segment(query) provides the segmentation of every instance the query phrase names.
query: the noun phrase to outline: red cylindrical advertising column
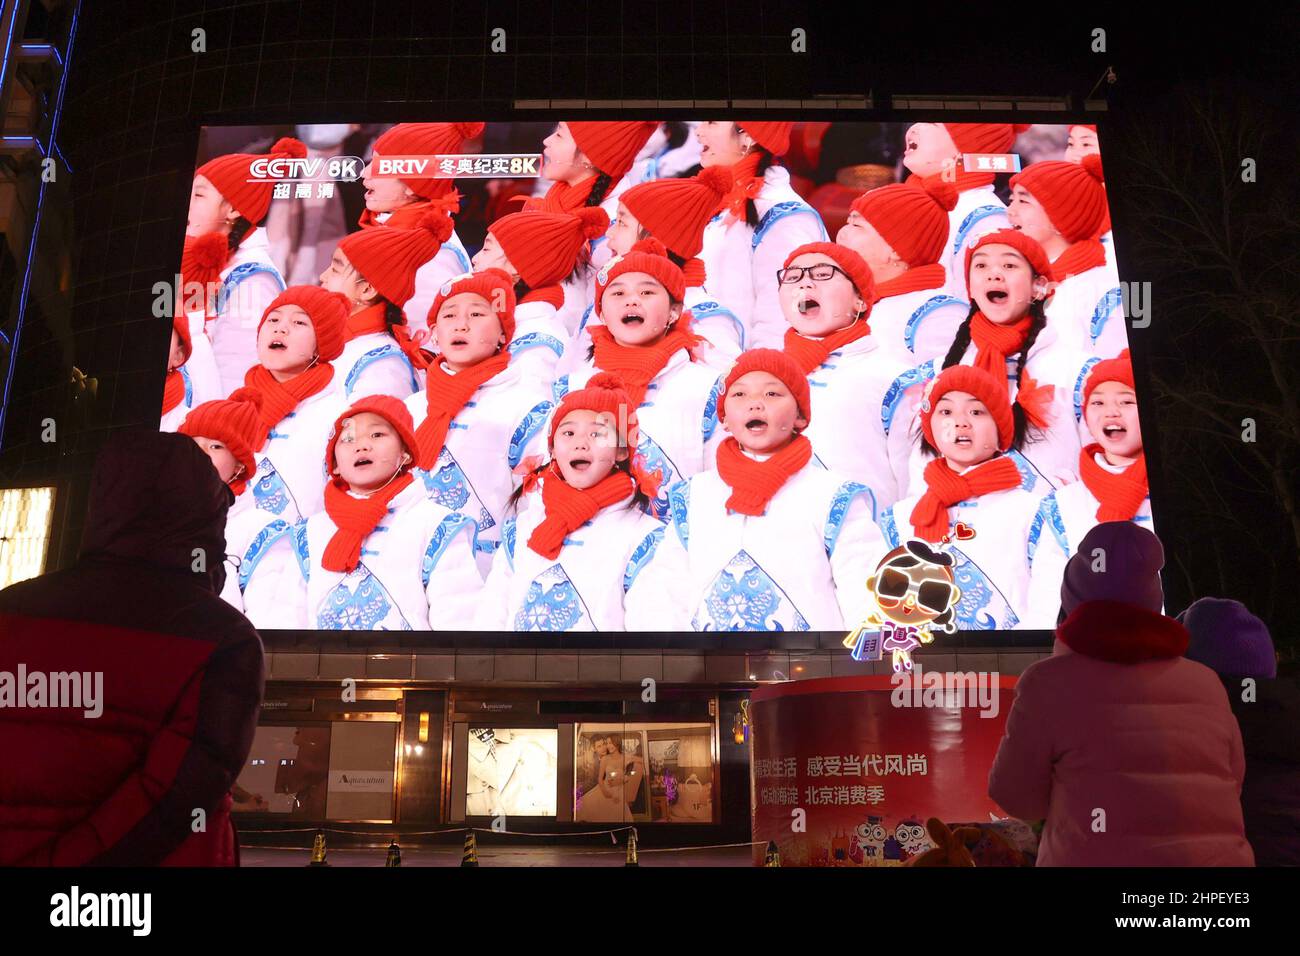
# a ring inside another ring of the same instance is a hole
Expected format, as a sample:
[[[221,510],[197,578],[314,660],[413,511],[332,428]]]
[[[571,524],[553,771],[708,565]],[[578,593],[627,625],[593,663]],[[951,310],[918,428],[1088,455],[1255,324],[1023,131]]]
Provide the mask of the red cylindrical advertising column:
[[[924,822],[933,815],[950,824],[987,822],[1004,814],[987,795],[987,779],[1012,703],[1015,678],[990,675],[949,675],[928,672],[895,688],[895,678],[884,676],[837,678],[787,682],[754,690],[750,707],[753,747],[752,826],[756,863],[761,863],[768,841],[775,841],[784,866],[898,866],[931,846]]]

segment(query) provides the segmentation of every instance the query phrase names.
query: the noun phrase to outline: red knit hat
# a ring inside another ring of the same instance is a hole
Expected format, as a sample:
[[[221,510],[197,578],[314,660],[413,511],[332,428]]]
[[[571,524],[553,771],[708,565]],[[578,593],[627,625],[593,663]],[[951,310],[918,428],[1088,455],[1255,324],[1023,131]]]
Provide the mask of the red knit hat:
[[[810,390],[807,378],[796,363],[785,352],[774,349],[754,349],[742,353],[727,374],[724,385],[717,398],[716,410],[719,420],[725,420],[725,399],[732,385],[742,376],[752,371],[765,371],[777,378],[789,389],[796,401],[799,412],[807,421],[811,420]]]
[[[323,362],[331,362],[341,354],[346,340],[346,325],[351,303],[344,295],[314,286],[299,285],[286,288],[266,307],[258,324],[258,332],[272,311],[286,305],[293,305],[302,309],[311,319],[316,336],[319,359]]]
[[[1027,130],[1030,124],[948,123],[944,126],[960,152],[965,153],[1006,153],[1011,150],[1017,136]]]
[[[297,139],[285,137],[276,142],[268,154],[233,153],[214,158],[200,166],[196,172],[209,180],[242,217],[257,225],[267,216],[273,195],[274,181],[269,179],[250,182],[250,164],[255,160],[269,157],[277,159],[304,158],[307,154],[306,146]]]
[[[733,175],[728,167],[707,167],[694,177],[683,179],[667,178],[640,184],[629,189],[620,196],[620,200],[644,228],[671,251],[686,260],[698,256],[702,248],[703,230],[733,186]]]
[[[955,208],[958,198],[957,186],[937,175],[928,177],[910,177],[906,183],[897,183],[870,190],[854,200],[851,208],[870,223],[873,227],[909,267],[938,263],[943,255],[949,231],[948,212]]]
[[[462,152],[465,141],[479,138],[485,127],[485,123],[405,123],[395,125],[377,138],[372,147],[372,156],[380,156],[454,154]],[[402,176],[397,179],[422,198],[437,198],[445,195],[453,189],[453,180],[445,178]]]
[[[184,356],[183,363],[188,361],[192,353],[192,342],[190,334],[188,317],[184,314],[177,314],[173,320],[173,329],[176,333]]]
[[[1010,448],[1014,438],[1015,423],[1006,385],[978,367],[958,364],[948,367],[926,387],[920,409],[921,423],[925,437],[932,447],[937,448],[932,428],[931,420],[939,399],[949,392],[960,391],[971,394],[983,403],[994,420],[997,430],[999,449],[1004,452]]]
[[[591,377],[583,388],[567,394],[553,413],[548,432],[548,449],[553,451],[555,431],[566,416],[576,410],[611,413],[618,423],[620,446],[628,446],[634,442],[638,422],[635,408],[620,378],[610,373],[598,372]]]
[[[596,277],[594,308],[597,316],[601,315],[601,305],[603,296],[610,283],[621,274],[632,272],[645,273],[651,276],[666,288],[672,300],[681,303],[685,290],[685,280],[682,270],[668,258],[664,245],[656,239],[651,238],[636,242],[626,255],[614,257],[601,268]]]
[[[1129,350],[1125,349],[1116,357],[1099,362],[1091,369],[1085,382],[1083,398],[1083,405],[1085,408],[1093,390],[1103,382],[1116,381],[1135,389],[1135,379]]]
[[[1074,124],[1070,124],[1070,129],[1081,128],[1091,131],[1095,134],[1097,131],[1097,126],[1094,124],[1080,124],[1076,123]]]
[[[784,267],[788,268],[794,259],[805,254],[822,254],[833,260],[845,272],[859,294],[867,304],[867,310],[860,317],[865,318],[869,313],[874,297],[874,281],[870,268],[860,254],[846,246],[831,242],[815,242],[801,245],[790,252],[784,263]]]
[[[262,393],[255,389],[241,387],[234,390],[228,398],[203,403],[191,410],[177,431],[190,437],[204,437],[218,440],[225,444],[244,470],[240,477],[230,482],[231,489],[237,495],[241,494],[256,471],[255,453],[264,441],[266,433],[260,414],[263,398]]]
[[[372,413],[384,419],[393,427],[413,461],[416,455],[416,442],[412,416],[402,401],[388,395],[376,394],[358,400],[335,420],[330,432],[325,458],[326,470],[332,474],[336,464],[336,446],[341,436],[343,422],[362,413]]]
[[[584,207],[575,214],[529,211],[508,214],[487,228],[497,239],[510,262],[531,290],[557,284],[573,271],[585,242],[602,236],[609,227],[609,216],[599,207]]]
[[[1041,245],[1022,231],[1014,229],[1002,229],[984,235],[966,251],[965,273],[968,285],[973,253],[981,247],[996,244],[1010,245],[1028,261],[1036,275],[1045,276],[1050,281],[1054,281],[1054,275],[1047,254]]]
[[[658,128],[660,123],[653,122],[569,121],[567,125],[570,133],[578,147],[601,173],[607,174],[616,183],[630,170],[637,156]]]
[[[516,298],[512,281],[507,273],[497,268],[489,268],[477,273],[468,273],[452,278],[443,284],[433,303],[427,316],[428,325],[432,330],[441,306],[449,298],[464,293],[478,294],[491,304],[497,301],[496,296],[499,292],[505,308],[497,314],[508,345],[513,338],[516,326],[514,314],[516,306]]]
[[[338,248],[356,269],[386,300],[401,307],[414,295],[416,271],[435,256],[452,234],[454,225],[449,213],[450,206],[459,201],[449,196],[432,202],[434,207],[423,213],[415,228],[403,229],[389,227],[365,229],[347,235],[338,244]]]
[[[1098,154],[1088,154],[1078,163],[1062,161],[1044,161],[1033,164],[1011,178],[1010,186],[1022,185],[1041,204],[1052,223],[1069,243],[1074,243],[1099,236],[1108,215],[1101,158]]]
[[[758,145],[775,157],[783,156],[788,150],[794,122],[744,121],[736,120],[736,125],[754,139]]]

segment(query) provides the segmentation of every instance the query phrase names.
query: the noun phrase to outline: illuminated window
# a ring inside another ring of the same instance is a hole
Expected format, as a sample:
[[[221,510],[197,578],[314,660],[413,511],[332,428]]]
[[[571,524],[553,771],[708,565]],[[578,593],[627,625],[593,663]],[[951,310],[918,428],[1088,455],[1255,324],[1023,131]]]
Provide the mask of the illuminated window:
[[[49,547],[54,496],[54,487],[36,487],[32,488],[11,488],[0,491],[0,588],[40,575],[44,571]]]

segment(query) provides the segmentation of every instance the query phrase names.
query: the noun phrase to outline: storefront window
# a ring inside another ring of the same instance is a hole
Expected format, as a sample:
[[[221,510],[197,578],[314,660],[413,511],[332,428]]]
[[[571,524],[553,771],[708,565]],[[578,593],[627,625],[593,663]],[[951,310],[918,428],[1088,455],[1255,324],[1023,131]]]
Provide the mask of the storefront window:
[[[713,823],[714,766],[711,743],[712,730],[709,724],[587,724],[576,725],[575,755],[574,820],[584,822]]]
[[[558,775],[558,731],[554,729],[533,729],[470,727],[469,732],[465,814],[469,816],[496,816],[500,815],[552,817],[556,815]]]

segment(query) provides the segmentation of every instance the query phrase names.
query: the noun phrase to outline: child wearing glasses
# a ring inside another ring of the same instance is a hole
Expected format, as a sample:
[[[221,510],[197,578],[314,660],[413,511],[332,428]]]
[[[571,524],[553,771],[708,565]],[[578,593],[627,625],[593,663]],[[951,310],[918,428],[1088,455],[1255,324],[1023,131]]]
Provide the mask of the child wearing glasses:
[[[886,549],[871,512],[870,496],[866,487],[814,463],[812,445],[802,433],[812,415],[807,378],[791,358],[779,350],[759,349],[745,352],[727,376],[716,409],[729,436],[718,448],[715,471],[706,471],[670,489],[671,526],[654,561],[663,560],[690,595],[676,628],[688,626],[698,631],[843,631],[861,621],[870,609],[870,597],[863,585],[869,572]]]
[[[905,352],[887,347],[870,326],[874,285],[869,265],[855,252],[844,246],[826,242],[802,245],[791,252],[778,276],[780,305],[788,323],[783,349],[808,377],[815,424],[810,421],[806,433],[817,462],[869,488],[876,511],[893,503],[906,491],[912,442],[906,428],[889,429],[894,419],[912,420],[923,379],[913,372]]]
[[[888,545],[896,547],[909,538],[946,546],[954,560],[953,576],[961,594],[954,613],[960,629],[1006,629],[1024,625],[1030,574],[1024,548],[1040,497],[1024,490],[1022,471],[1008,454],[1014,440],[1014,417],[1004,384],[978,367],[958,365],[945,370],[928,389],[919,411],[926,452],[934,456],[925,467],[920,492],[898,502],[881,515],[880,524]]]

